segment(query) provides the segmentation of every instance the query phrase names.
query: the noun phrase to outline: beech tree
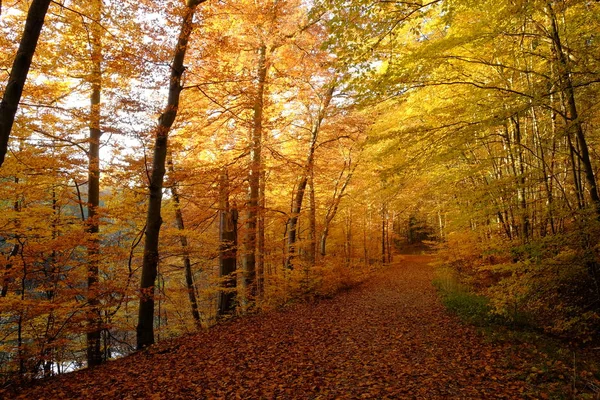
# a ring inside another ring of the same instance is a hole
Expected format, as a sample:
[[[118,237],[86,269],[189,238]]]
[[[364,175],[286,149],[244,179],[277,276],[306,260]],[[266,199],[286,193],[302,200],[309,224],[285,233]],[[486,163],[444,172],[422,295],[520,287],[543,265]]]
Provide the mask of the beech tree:
[[[44,22],[45,17],[51,1],[49,0],[34,0],[30,5],[22,37],[10,71],[10,75],[0,103],[0,167],[3,163],[8,149],[8,143],[23,90],[40,35]]]
[[[413,179],[417,170],[431,169],[432,160],[445,167],[448,180],[442,179],[435,167],[428,177],[432,186],[455,187],[454,201],[448,202],[448,193],[438,194],[437,201],[453,214],[451,227],[440,222],[440,235],[448,239],[448,257],[451,246],[459,247],[462,240],[472,246],[471,251],[511,253],[516,257],[485,267],[497,274],[489,289],[497,312],[510,316],[510,304],[537,315],[536,322],[545,329],[566,332],[575,320],[587,329],[594,325],[592,314],[581,313],[576,317],[544,308],[538,301],[566,303],[582,311],[598,299],[596,262],[589,250],[590,240],[584,233],[579,243],[567,246],[576,252],[580,261],[570,257],[565,249],[557,251],[546,243],[574,232],[572,224],[594,231],[597,205],[593,160],[588,158],[589,148],[588,136],[594,134],[587,124],[596,118],[589,107],[583,116],[580,108],[598,95],[593,71],[598,64],[588,58],[590,29],[579,29],[584,18],[590,26],[595,26],[596,6],[585,2],[565,4],[544,1],[498,7],[490,2],[474,7],[466,1],[432,3],[408,19],[373,15],[374,23],[391,28],[371,42],[378,63],[361,77],[365,97],[372,99],[383,93],[398,101],[383,102],[376,108],[383,113],[374,129],[378,141],[374,148],[380,160],[385,159],[389,167],[383,171],[389,176],[407,174]],[[559,290],[568,280],[586,294],[580,300],[567,296]],[[484,274],[466,257],[460,261],[469,266],[460,271],[485,280]],[[355,34],[370,24],[350,26],[345,33]],[[530,274],[529,263],[537,266],[539,275]],[[562,269],[556,265],[568,259],[570,267]],[[511,279],[501,275],[508,270],[513,274]],[[508,239],[505,246],[498,245],[501,238]],[[562,46],[566,39],[570,44],[568,51]],[[381,5],[400,9],[404,5]],[[352,59],[353,51],[342,54]],[[585,59],[587,63],[573,63],[578,59]],[[515,299],[515,290],[522,294]]]
[[[230,198],[229,179],[227,170],[224,170],[220,177],[219,185],[220,189],[219,210],[219,238],[220,242],[219,267],[219,276],[222,280],[221,285],[223,289],[219,292],[218,307],[218,315],[223,316],[234,313],[235,307],[235,299],[236,275],[237,265],[236,261],[238,240],[237,235],[238,214],[236,209],[231,206],[229,198]]]
[[[70,364],[92,366],[112,357],[124,355],[137,347],[137,327],[141,333],[140,347],[214,321],[219,314],[232,314],[243,287],[234,262],[243,261],[244,221],[240,225],[240,249],[236,245],[236,210],[243,215],[250,211],[244,179],[249,176],[254,127],[261,130],[258,188],[255,240],[256,309],[282,304],[297,292],[299,272],[303,273],[302,290],[333,291],[337,284],[332,277],[336,262],[307,271],[285,271],[280,268],[289,252],[283,240],[290,217],[290,198],[298,203],[298,188],[305,187],[296,211],[293,253],[298,263],[316,264],[316,244],[335,179],[342,167],[354,122],[340,122],[351,106],[325,105],[332,73],[329,53],[318,48],[326,30],[319,20],[322,11],[312,12],[299,3],[235,3],[203,8],[203,43],[178,46],[170,71],[170,100],[161,113],[154,101],[171,44],[168,33],[182,24],[173,22],[182,16],[149,3],[114,3],[97,1],[84,6],[60,7],[61,12],[49,14],[46,27],[54,40],[40,42],[30,76],[35,77],[23,92],[23,115],[13,132],[18,141],[2,172],[2,256],[1,278],[2,311],[10,314],[10,322],[0,328],[7,340],[0,345],[10,359],[9,373],[50,375],[68,370]],[[257,76],[261,44],[265,45],[266,72],[261,117],[255,112],[259,103]],[[24,8],[23,2],[11,5],[1,28],[12,33],[24,20],[24,14],[10,10]],[[329,223],[332,254],[343,244],[352,247],[350,235],[342,235],[336,220]],[[145,157],[149,130],[158,145],[151,169]],[[152,193],[146,227],[142,218],[148,177]],[[172,161],[168,168],[161,160],[167,135]],[[234,24],[223,15],[220,6],[240,15]],[[0,40],[2,49],[16,47],[7,33]],[[226,168],[228,172],[227,185],[219,183],[217,177]],[[148,116],[163,114],[152,131]],[[2,68],[8,71],[12,60],[0,57]],[[162,189],[171,189],[171,197],[159,200]],[[145,287],[138,293],[133,282],[141,278]],[[219,187],[227,187],[228,199],[218,195]],[[190,61],[182,80],[183,56]],[[131,305],[140,293],[140,311]],[[152,340],[145,329],[154,325]],[[187,22],[190,7],[182,8]],[[142,252],[143,238],[150,245]],[[165,25],[153,21],[166,17]],[[138,262],[151,268],[137,269]],[[221,256],[221,272],[215,261]],[[141,311],[139,324],[134,315]]]
[[[101,327],[102,321],[98,298],[99,262],[99,218],[97,211],[100,204],[100,140],[102,135],[101,124],[102,59],[102,28],[99,24],[102,19],[103,5],[101,0],[95,0],[92,5],[90,17],[92,21],[89,28],[92,65],[92,70],[90,76],[92,90],[90,101],[89,140],[88,163],[88,215],[87,220],[89,232],[92,236],[88,250],[88,301],[91,307],[88,323],[87,346],[87,358],[88,366],[98,365],[102,362],[101,343]]]
[[[94,2],[64,5],[46,16],[44,30],[52,40],[39,40],[27,83],[20,95],[19,116],[9,136],[16,138],[0,171],[0,311],[8,316],[0,326],[0,357],[6,355],[7,375],[46,376],[84,365],[91,366],[233,315],[276,308],[304,296],[327,296],[358,281],[377,265],[389,264],[398,250],[435,243],[440,259],[489,299],[492,311],[509,319],[517,312],[532,316],[532,324],[555,334],[587,340],[598,331],[598,193],[597,184],[599,65],[597,56],[600,4],[582,0],[563,2],[540,0],[501,4],[491,1],[367,2],[360,0],[207,2],[202,7],[201,40],[191,40],[199,0],[173,7],[170,2]],[[10,4],[0,23],[0,68],[9,94],[13,61],[28,4],[21,2]],[[155,101],[162,92],[169,96],[164,107]]]
[[[178,112],[182,76],[185,70],[184,63],[187,47],[193,28],[193,18],[197,6],[206,0],[188,0],[185,9],[181,24],[179,35],[173,58],[169,87],[168,101],[154,133],[156,134],[149,189],[149,196],[144,245],[144,255],[140,288],[140,299],[137,332],[137,348],[141,349],[154,343],[154,295],[157,272],[159,235],[162,220],[161,215],[162,193],[168,147],[167,142],[169,132]]]
[[[331,83],[324,96],[322,102],[319,107],[318,112],[310,132],[309,149],[301,177],[295,192],[295,196],[291,212],[291,216],[288,221],[286,229],[287,235],[287,256],[286,265],[289,269],[293,267],[293,261],[295,250],[295,245],[297,237],[297,227],[299,215],[301,211],[305,193],[309,179],[313,172],[313,168],[316,146],[320,127],[324,119],[335,89],[335,84]]]

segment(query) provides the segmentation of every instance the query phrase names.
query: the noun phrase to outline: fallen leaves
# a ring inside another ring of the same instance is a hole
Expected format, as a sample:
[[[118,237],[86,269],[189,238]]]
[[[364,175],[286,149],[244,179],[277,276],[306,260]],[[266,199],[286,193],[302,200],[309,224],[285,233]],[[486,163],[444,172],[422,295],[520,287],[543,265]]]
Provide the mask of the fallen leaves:
[[[519,377],[519,370],[534,374],[506,351],[508,344],[486,344],[481,336],[445,311],[431,285],[431,270],[425,266],[428,258],[413,256],[384,271],[360,287],[314,304],[295,305],[286,310],[243,318],[217,326],[211,330],[154,346],[148,350],[94,369],[81,371],[42,382],[13,394],[20,399],[40,398],[81,399],[115,398],[130,399],[200,399],[204,398],[251,399],[322,399],[473,398],[522,398],[531,389],[525,377]]]

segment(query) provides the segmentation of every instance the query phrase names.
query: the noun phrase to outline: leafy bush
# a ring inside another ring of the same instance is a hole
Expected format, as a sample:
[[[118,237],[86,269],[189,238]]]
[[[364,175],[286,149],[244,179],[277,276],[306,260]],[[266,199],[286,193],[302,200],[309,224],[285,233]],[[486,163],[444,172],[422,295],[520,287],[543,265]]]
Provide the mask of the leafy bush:
[[[359,284],[367,278],[372,268],[361,263],[353,263],[347,266],[344,261],[331,257],[312,267],[299,262],[293,270],[286,270],[281,274],[270,276],[265,285],[265,295],[259,307],[265,310],[278,308],[302,298],[321,297],[330,297],[341,291],[351,288]]]
[[[509,320],[513,320],[515,314],[528,314],[532,324],[551,334],[583,341],[590,341],[600,328],[600,317],[598,312],[597,295],[586,262],[586,256],[578,251],[567,249],[550,258],[530,258],[514,263],[489,267],[494,271],[502,271],[505,277],[487,290],[495,313],[503,316]]]
[[[598,278],[598,258],[581,239],[581,235],[555,235],[537,239],[525,244],[505,243],[496,243],[473,232],[448,235],[448,241],[439,247],[439,265],[446,267],[443,279],[437,277],[437,283],[447,307],[471,322],[485,320],[489,314],[506,324],[533,327],[557,336],[584,342],[592,340],[600,330],[600,290],[597,286]],[[448,282],[452,280],[456,282],[453,287]]]

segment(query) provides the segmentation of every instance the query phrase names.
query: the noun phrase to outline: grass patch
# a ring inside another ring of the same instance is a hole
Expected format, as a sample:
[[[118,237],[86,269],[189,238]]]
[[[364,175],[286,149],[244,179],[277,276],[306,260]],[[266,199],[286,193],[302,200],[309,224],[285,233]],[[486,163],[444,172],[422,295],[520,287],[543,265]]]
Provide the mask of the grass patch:
[[[442,298],[445,306],[452,312],[468,323],[479,326],[488,325],[491,318],[489,302],[487,298],[471,293],[463,291],[458,291],[445,294]]]
[[[494,322],[495,317],[491,312],[491,308],[489,300],[484,296],[476,294],[471,291],[465,286],[457,282],[457,280],[449,271],[441,271],[433,281],[433,283],[441,297],[442,302],[445,307],[464,321],[470,324],[480,327],[484,327]]]
[[[572,346],[556,338],[548,336],[531,325],[527,314],[517,313],[508,317],[495,314],[488,298],[475,293],[467,286],[460,283],[455,273],[449,269],[439,268],[433,282],[445,307],[463,321],[478,328],[487,341],[498,343],[510,343],[511,347],[501,362],[509,366],[517,359],[521,360],[521,371],[515,371],[516,376],[530,383],[529,397],[536,398],[565,399],[600,399],[600,364],[597,359],[600,348],[583,350]]]

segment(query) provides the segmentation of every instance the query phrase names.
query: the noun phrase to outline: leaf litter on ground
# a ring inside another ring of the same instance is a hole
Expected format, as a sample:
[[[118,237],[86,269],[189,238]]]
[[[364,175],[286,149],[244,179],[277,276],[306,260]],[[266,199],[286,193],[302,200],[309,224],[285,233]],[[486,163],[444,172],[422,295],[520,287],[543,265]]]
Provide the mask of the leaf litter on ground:
[[[0,390],[0,398],[35,399],[335,399],[391,399],[414,398],[440,399],[457,398],[488,399],[543,398],[547,394],[537,390],[531,376],[531,360],[509,343],[489,343],[477,331],[446,311],[431,284],[433,273],[429,256],[403,256],[402,260],[380,271],[364,284],[331,298],[225,322],[203,332],[160,343],[146,350],[92,369],[79,371],[36,383],[18,391]]]

